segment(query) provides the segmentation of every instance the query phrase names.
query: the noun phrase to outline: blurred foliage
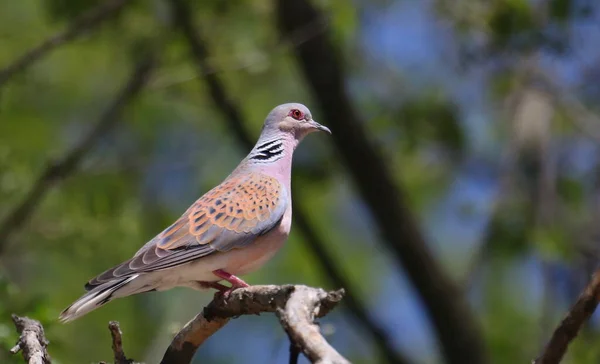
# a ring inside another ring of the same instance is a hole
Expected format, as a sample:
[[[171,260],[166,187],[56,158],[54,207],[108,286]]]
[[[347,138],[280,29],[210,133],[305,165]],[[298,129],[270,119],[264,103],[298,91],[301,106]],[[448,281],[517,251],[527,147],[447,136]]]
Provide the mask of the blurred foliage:
[[[455,105],[449,100],[443,100],[438,95],[424,96],[407,100],[398,111],[398,115],[393,118],[401,123],[402,131],[406,136],[407,145],[411,149],[416,149],[429,142],[438,143],[445,148],[449,153],[455,154],[458,159],[465,146],[464,134],[459,123],[459,115]]]
[[[503,0],[499,1],[494,1],[489,13],[487,22],[490,28],[490,33],[494,42],[499,46],[503,46],[507,44],[510,39],[516,35],[532,31],[535,26],[533,3],[524,0]]]
[[[535,148],[517,148],[514,139],[518,137],[512,114],[523,88],[536,79],[524,64],[542,69],[586,106],[597,99],[598,52],[592,46],[599,36],[597,4],[584,0],[529,1],[525,0],[433,0],[428,2],[315,0],[324,12],[334,41],[349,69],[347,83],[370,137],[379,147],[417,214],[432,249],[454,278],[468,271],[466,289],[484,330],[493,364],[531,361],[581,287],[566,287],[549,279],[543,266],[561,267],[561,283],[590,273],[580,263],[583,257],[598,262],[589,253],[598,224],[597,207],[598,143],[582,132],[573,109],[552,100],[555,110],[548,124],[526,119],[534,125],[547,125],[549,165],[541,165]],[[9,314],[28,315],[42,321],[51,342],[50,353],[59,363],[94,362],[111,358],[108,320],[120,320],[128,356],[154,363],[175,331],[208,301],[212,294],[179,289],[118,300],[67,326],[55,322],[59,312],[82,293],[85,280],[125,259],[182,213],[192,201],[224,178],[245,154],[229,132],[198,76],[184,39],[172,29],[168,3],[162,1],[132,2],[102,26],[61,47],[10,80],[0,91],[0,222],[25,195],[45,165],[67,152],[89,129],[126,79],[134,61],[150,47],[159,49],[161,65],[142,94],[126,109],[117,128],[98,143],[78,171],[52,189],[0,258],[0,362],[20,362],[6,353],[17,340]],[[411,289],[400,283],[402,272],[382,246],[367,207],[355,194],[354,187],[325,135],[307,138],[295,153],[294,189],[302,198],[310,220],[374,317],[386,327],[395,344],[418,362],[440,362],[432,332]],[[209,46],[209,60],[248,121],[247,129],[258,135],[265,114],[276,104],[293,100],[315,105],[314,95],[309,94],[291,53],[275,29],[273,2],[268,0],[212,1],[189,1],[196,22]],[[102,2],[95,0],[26,0],[0,2],[0,68],[11,63],[27,50],[63,28],[78,15]],[[246,362],[249,356],[261,362],[287,362],[287,339],[275,321],[266,317],[238,319],[207,343],[199,354],[210,363]],[[267,267],[247,277],[250,283],[298,283],[327,287],[328,281],[294,229],[287,245]],[[324,321],[331,327],[331,342],[356,363],[371,363],[376,356],[371,339],[355,329],[347,311],[338,310]],[[599,362],[597,317],[570,349],[566,364]],[[538,208],[540,181],[550,182],[549,204]],[[506,154],[517,154],[508,167]],[[534,151],[532,156],[518,155],[524,150]],[[511,182],[505,190],[502,183],[507,176]],[[313,107],[315,118],[327,126]]]
[[[48,0],[43,2],[46,7],[46,10],[51,20],[56,21],[69,20],[82,13],[102,3],[100,0]]]

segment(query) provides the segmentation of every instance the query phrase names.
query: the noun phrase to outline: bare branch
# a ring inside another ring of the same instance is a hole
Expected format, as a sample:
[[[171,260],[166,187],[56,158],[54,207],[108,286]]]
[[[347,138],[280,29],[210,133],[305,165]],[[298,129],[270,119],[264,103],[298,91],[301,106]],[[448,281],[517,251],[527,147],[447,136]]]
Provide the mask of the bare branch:
[[[555,330],[549,342],[540,356],[534,362],[534,364],[551,364],[560,363],[567,350],[569,344],[578,334],[581,328],[594,312],[600,301],[600,270],[597,270],[593,275],[591,280],[559,325]]]
[[[112,347],[114,355],[115,364],[131,364],[135,361],[127,358],[124,352],[122,342],[122,333],[120,327],[119,322],[115,321],[110,321],[108,327],[111,334],[112,340]]]
[[[136,65],[127,83],[100,117],[98,121],[89,133],[70,150],[64,156],[60,161],[49,163],[44,171],[37,179],[21,203],[14,208],[0,224],[0,253],[5,249],[12,234],[20,228],[29,218],[50,189],[59,181],[75,171],[83,159],[90,151],[98,140],[109,132],[119,121],[119,115],[123,109],[140,91],[146,82],[155,62],[153,57],[146,57]]]
[[[37,46],[27,52],[18,59],[0,71],[0,88],[14,75],[22,71],[47,54],[61,45],[83,34],[86,30],[90,30],[122,9],[130,0],[109,0],[105,2],[79,16],[63,31],[50,37]]]
[[[289,364],[297,364],[299,359],[300,351],[296,345],[292,342],[290,342],[290,347],[289,352],[290,350],[290,355]]]
[[[180,332],[176,335],[162,359],[161,364],[189,363],[197,349],[212,335],[221,328],[232,318],[242,315],[250,315],[265,312],[275,312],[293,344],[297,347],[314,363],[349,363],[327,343],[320,333],[317,325],[313,322],[315,318],[323,317],[340,302],[344,294],[344,289],[325,293],[323,289],[297,285],[274,286],[253,286],[235,290],[227,297],[219,295],[199,314],[184,326]]]
[[[563,107],[570,116],[570,120],[577,129],[585,135],[597,142],[600,141],[600,118],[597,114],[590,110],[579,100],[574,92],[565,90],[547,73],[541,71],[537,74],[545,86],[545,91],[547,91],[555,103]]]
[[[179,28],[187,40],[198,69],[201,79],[207,83],[211,97],[219,109],[225,114],[228,125],[238,139],[243,140],[245,145],[252,147],[252,142],[248,136],[244,132],[241,114],[227,94],[222,84],[213,70],[207,59],[207,49],[198,29],[194,26],[189,9],[183,0],[171,0],[172,7],[173,11],[174,21]]]
[[[241,61],[237,60],[228,64],[221,61],[218,66],[212,65],[204,67],[202,72],[195,72],[192,74],[186,73],[173,78],[162,78],[155,80],[147,87],[150,89],[160,89],[196,80],[202,75],[228,72],[246,69],[262,64],[269,63],[270,60],[276,56],[283,53],[288,49],[290,44],[295,45],[300,45],[326,29],[329,22],[324,19],[319,19],[314,22],[307,24],[296,32],[286,39],[282,39],[275,44],[262,50],[261,53],[266,55],[266,57],[257,57],[254,59]],[[185,37],[190,37],[188,32]],[[202,45],[200,48],[205,49]]]
[[[341,269],[336,262],[336,258],[326,249],[326,245],[322,238],[319,236],[310,223],[302,203],[302,198],[295,198],[294,222],[301,234],[303,242],[313,254],[327,278],[333,286],[345,287],[346,291],[345,297],[343,305],[350,311],[351,317],[359,326],[359,330],[364,330],[372,336],[376,345],[388,363],[405,364],[410,362],[394,346],[387,332],[376,322],[371,318],[370,314],[355,293],[353,286],[350,282],[344,275]]]
[[[320,317],[327,313],[330,309],[340,301],[343,295],[343,290],[328,293],[320,289],[316,289],[304,286],[296,286],[284,308],[278,308],[276,313],[282,325],[286,331],[293,345],[303,352],[308,359],[313,363],[349,364],[349,362],[333,349],[322,336],[318,327],[314,322],[314,317]]]
[[[23,357],[26,362],[30,364],[51,364],[51,359],[48,353],[47,348],[49,341],[46,339],[43,327],[38,321],[25,317],[20,317],[14,314],[11,317],[20,336],[20,337],[15,347],[10,350],[11,354],[15,354],[22,350]]]
[[[346,308],[352,312],[352,318],[367,332],[372,336],[376,345],[389,363],[403,364],[409,362],[394,347],[386,331],[373,320],[354,292],[352,286],[336,263],[336,259],[329,253],[324,242],[311,225],[302,203],[303,199],[295,195],[294,200],[294,222],[303,237],[302,241],[307,245],[333,286],[345,287],[347,291],[344,302]],[[194,25],[191,18],[191,13],[185,2],[181,0],[170,0],[173,7],[174,22],[181,30],[188,43],[197,68],[198,77],[207,84],[213,102],[222,113],[229,127],[233,132],[241,147],[250,150],[253,146],[253,142],[243,120],[242,113],[227,93],[223,84],[211,70],[215,69],[208,63],[208,52],[206,44],[199,31]],[[320,18],[315,20],[290,33],[288,39],[293,45],[297,46],[311,39],[324,31],[325,24]],[[308,28],[313,28],[310,34],[306,34],[302,31]]]

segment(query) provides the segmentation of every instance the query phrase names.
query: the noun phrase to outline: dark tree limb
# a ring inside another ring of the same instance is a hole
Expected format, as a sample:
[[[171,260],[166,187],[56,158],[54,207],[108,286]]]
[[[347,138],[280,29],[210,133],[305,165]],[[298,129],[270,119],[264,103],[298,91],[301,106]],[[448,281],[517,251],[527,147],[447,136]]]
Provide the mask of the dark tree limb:
[[[38,321],[25,317],[20,317],[14,314],[11,317],[20,336],[20,337],[16,345],[10,351],[13,355],[21,351],[25,361],[30,364],[51,364],[51,359],[48,353],[47,348],[49,341],[46,339],[43,327]]]
[[[277,42],[277,43],[264,49],[263,52],[273,57],[284,52],[289,48],[289,44],[300,44],[313,37],[327,28],[328,22],[321,19],[314,23],[308,24],[293,35],[284,41]],[[234,64],[224,65],[211,65],[205,68],[202,74],[215,73],[221,73],[246,69],[258,64],[266,62],[263,58],[251,61],[245,61]],[[149,86],[150,89],[158,89],[168,87],[198,79],[200,75],[197,73],[193,75],[180,76],[179,80],[177,78],[169,80],[165,79],[159,80]]]
[[[300,351],[296,345],[292,342],[290,342],[290,346],[289,351],[290,353],[289,364],[297,364],[299,359]]]
[[[122,338],[122,333],[120,327],[119,322],[115,321],[110,321],[108,327],[111,334],[112,342],[112,348],[114,355],[115,364],[131,364],[134,362],[132,359],[128,359],[125,354],[123,349]]]
[[[353,286],[344,276],[340,267],[335,263],[337,258],[333,256],[326,248],[326,244],[314,229],[310,223],[301,203],[302,199],[298,197],[294,201],[294,222],[302,236],[302,240],[317,259],[318,264],[324,272],[326,277],[333,286],[338,286],[345,287],[347,291],[345,297],[343,305],[351,314],[351,318],[356,321],[360,330],[365,330],[373,339],[377,347],[388,363],[405,364],[411,362],[395,349],[391,340],[388,334],[379,324],[374,321],[366,308],[359,299],[354,292]]]
[[[580,295],[575,303],[570,309],[565,317],[554,331],[550,340],[542,353],[534,362],[534,364],[555,364],[560,362],[564,356],[571,341],[575,339],[582,327],[592,315],[600,302],[600,270],[597,270],[593,275],[591,280]]]
[[[227,297],[218,294],[202,312],[184,326],[180,332],[176,335],[162,359],[161,364],[178,364],[189,363],[198,348],[212,335],[226,324],[230,319],[243,315],[257,315],[264,312],[272,312],[276,314],[293,344],[300,350],[314,363],[350,363],[327,343],[320,333],[318,327],[314,322],[315,318],[323,317],[339,303],[343,297],[345,290],[326,292],[322,289],[298,285],[287,285],[283,286],[253,286],[235,290]]]
[[[115,14],[125,6],[130,0],[109,0],[75,18],[71,24],[64,30],[50,37],[37,46],[27,52],[18,59],[0,71],[0,88],[14,75],[22,71],[46,55],[51,51],[71,40],[75,39],[86,31],[91,29],[98,25]]]
[[[129,79],[123,88],[104,112],[89,133],[82,138],[71,150],[67,151],[63,158],[55,162],[51,162],[37,179],[22,201],[14,208],[0,224],[0,254],[5,249],[11,236],[30,218],[36,207],[55,184],[68,176],[76,170],[83,159],[92,149],[98,140],[107,134],[120,121],[120,114],[127,104],[135,98],[146,83],[150,73],[155,63],[154,58],[149,56],[141,60],[135,67]]]
[[[189,8],[184,0],[171,0],[174,25],[178,27],[187,41],[198,71],[201,80],[207,84],[210,95],[217,108],[223,112],[228,126],[238,140],[242,140],[245,146],[251,149],[253,144],[243,128],[243,121],[241,113],[228,95],[218,77],[213,71],[213,67],[209,64],[207,48],[198,28],[194,26]]]
[[[355,291],[336,263],[336,259],[327,250],[323,241],[312,227],[302,204],[302,199],[297,196],[294,200],[294,223],[302,235],[302,240],[312,252],[332,285],[346,288],[344,306],[352,313],[352,317],[360,327],[371,335],[379,350],[389,363],[403,364],[409,362],[394,347],[385,330],[372,320],[368,312],[354,293]],[[207,84],[213,102],[222,113],[228,126],[243,149],[250,150],[254,144],[246,127],[240,110],[231,99],[217,75],[212,72],[213,68],[208,62],[208,52],[206,44],[199,31],[193,23],[190,10],[183,0],[171,0],[175,25],[179,27],[189,45],[197,70],[199,78]],[[288,39],[295,45],[300,45],[323,31],[324,23],[317,19],[292,33]],[[306,27],[314,27],[308,35],[299,31],[306,29]]]
[[[333,137],[341,158],[349,171],[361,196],[369,206],[385,242],[397,261],[401,262],[409,278],[421,298],[433,325],[445,359],[450,363],[487,363],[487,359],[482,335],[470,309],[460,291],[432,256],[417,223],[411,213],[404,194],[397,186],[379,151],[369,139],[362,120],[352,104],[344,86],[344,67],[336,50],[329,38],[329,32],[321,33],[292,49],[297,59],[300,68],[312,91],[323,115],[322,119],[333,131]],[[283,38],[292,34],[299,28],[322,17],[318,10],[306,0],[277,0],[276,5],[276,19]]]

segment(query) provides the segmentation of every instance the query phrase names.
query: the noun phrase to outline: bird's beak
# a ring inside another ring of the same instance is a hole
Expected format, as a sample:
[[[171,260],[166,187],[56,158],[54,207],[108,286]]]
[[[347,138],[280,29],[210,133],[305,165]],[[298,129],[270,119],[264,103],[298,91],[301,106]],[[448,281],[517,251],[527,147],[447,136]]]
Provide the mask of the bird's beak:
[[[324,126],[313,120],[310,120],[309,123],[311,126],[312,127],[318,130],[326,132],[329,134],[332,134],[330,129],[325,126]]]

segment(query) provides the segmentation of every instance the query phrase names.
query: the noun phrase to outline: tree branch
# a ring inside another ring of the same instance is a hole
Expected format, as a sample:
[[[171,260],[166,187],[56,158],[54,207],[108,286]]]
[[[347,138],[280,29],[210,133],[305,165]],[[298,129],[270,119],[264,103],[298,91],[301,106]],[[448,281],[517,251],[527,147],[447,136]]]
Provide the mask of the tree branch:
[[[600,301],[600,270],[597,270],[593,275],[591,280],[559,325],[555,330],[549,342],[540,356],[534,362],[534,364],[551,364],[560,363],[567,350],[568,346],[575,338],[578,334],[581,328],[594,312]]]
[[[11,317],[20,336],[20,337],[16,345],[9,351],[13,354],[15,354],[22,350],[23,357],[26,362],[30,364],[51,364],[51,359],[48,353],[47,348],[49,341],[46,339],[43,327],[38,321],[25,317],[20,317],[14,314]]]
[[[114,355],[115,364],[131,364],[134,362],[132,359],[128,359],[125,354],[123,349],[122,338],[122,333],[120,327],[119,322],[115,321],[110,321],[108,327],[111,334],[112,342],[112,348]]]
[[[600,142],[600,117],[592,111],[587,108],[577,97],[575,92],[565,90],[546,72],[539,70],[538,75],[546,90],[555,103],[565,108],[570,117],[571,121],[576,128],[585,135],[597,142]]]
[[[397,186],[380,153],[368,138],[359,115],[351,103],[344,86],[344,68],[337,52],[329,38],[329,33],[325,31],[293,49],[302,72],[316,98],[324,117],[333,132],[333,137],[342,158],[355,183],[358,190],[370,209],[389,249],[402,264],[408,276],[421,298],[434,327],[445,358],[450,363],[487,363],[483,339],[472,313],[460,292],[432,256],[417,223],[411,213],[404,194]],[[305,25],[323,16],[307,0],[277,0],[276,4],[277,22],[283,38]]]
[[[6,248],[11,235],[21,227],[29,218],[50,189],[59,181],[65,178],[76,170],[83,159],[90,151],[98,140],[109,132],[120,120],[119,115],[123,109],[140,91],[148,79],[155,62],[153,56],[148,56],[140,61],[135,67],[127,83],[100,117],[94,128],[58,161],[53,163],[49,163],[44,171],[37,179],[30,190],[20,204],[15,207],[0,224],[0,254]]]
[[[336,259],[328,252],[323,241],[313,229],[302,205],[302,198],[296,197],[294,201],[294,222],[303,237],[302,241],[308,246],[333,286],[347,288],[344,303],[346,308],[352,312],[352,319],[360,325],[360,330],[366,330],[373,338],[376,345],[389,363],[403,364],[409,362],[394,347],[385,330],[372,320],[368,312],[354,293],[355,291],[336,263]],[[206,44],[199,31],[192,22],[190,10],[182,0],[171,0],[175,24],[180,28],[190,47],[191,52],[196,65],[199,78],[207,84],[212,99],[214,103],[224,116],[228,126],[232,130],[241,148],[249,150],[253,147],[253,142],[243,120],[242,113],[227,93],[224,86],[216,74],[210,71],[214,68],[208,63],[208,52]],[[294,31],[288,39],[295,45],[302,44],[323,31],[324,24],[318,19],[308,24],[312,28],[310,36],[304,35],[298,31]],[[308,28],[305,26],[299,30]]]
[[[290,350],[289,348],[290,353],[289,364],[297,364],[299,359],[300,351],[297,347],[293,342],[290,342]]]
[[[340,302],[344,294],[344,290],[326,292],[322,289],[298,285],[286,285],[284,286],[253,286],[235,290],[226,298],[222,295],[217,295],[202,312],[184,326],[180,332],[176,335],[162,359],[161,364],[189,363],[197,349],[212,335],[221,328],[232,318],[242,315],[259,314],[263,312],[275,312],[293,344],[298,348],[314,363],[350,363],[327,343],[320,333],[317,325],[313,322],[315,318],[323,317]]]
[[[327,292],[322,289],[298,285],[271,286],[253,286],[236,290],[226,297],[218,294],[202,312],[184,326],[175,337],[165,353],[161,364],[179,364],[190,363],[197,349],[211,336],[231,319],[244,315],[258,315],[263,312],[275,313],[290,339],[292,346],[306,355],[309,360],[314,363],[349,364],[349,362],[330,346],[320,333],[318,325],[314,323],[315,319],[325,316],[341,301],[345,293],[343,289]],[[48,342],[45,336],[43,326],[37,321],[24,317],[20,317],[13,314],[12,317],[20,337],[15,347],[10,352],[15,354],[22,350],[24,359],[30,364],[50,364],[51,360],[47,350]],[[108,325],[111,333],[115,364],[134,364],[133,360],[127,358],[123,350],[122,335],[118,322],[112,320]]]
[[[233,132],[237,139],[242,141],[245,147],[252,148],[253,144],[244,129],[241,113],[227,94],[223,86],[207,59],[208,52],[203,39],[198,29],[194,25],[191,16],[190,10],[184,0],[171,0],[171,7],[173,11],[174,23],[179,28],[189,44],[191,52],[196,64],[198,73],[201,79],[208,85],[209,93],[217,108],[223,112],[228,126]]]
[[[63,31],[54,35],[47,39],[37,46],[27,52],[18,59],[0,71],[0,88],[14,75],[22,71],[47,54],[51,51],[63,44],[79,36],[85,31],[91,29],[110,17],[123,8],[130,0],[109,0],[75,18],[71,24]]]

